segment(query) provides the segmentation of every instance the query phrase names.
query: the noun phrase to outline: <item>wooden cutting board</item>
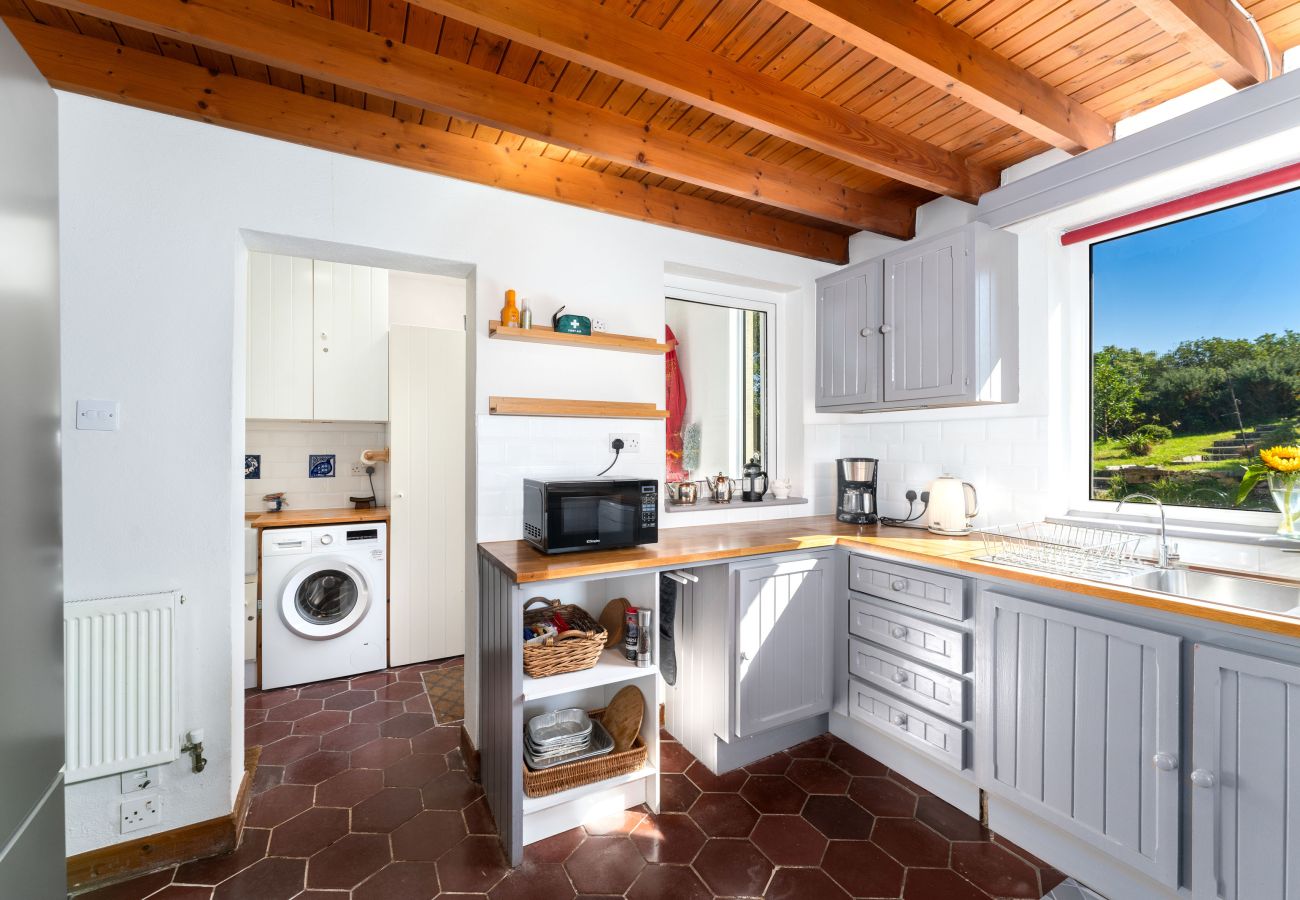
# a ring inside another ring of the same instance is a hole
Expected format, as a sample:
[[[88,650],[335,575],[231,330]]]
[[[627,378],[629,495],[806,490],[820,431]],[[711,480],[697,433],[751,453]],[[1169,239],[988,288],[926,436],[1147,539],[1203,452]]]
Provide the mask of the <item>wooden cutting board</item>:
[[[617,598],[609,601],[604,608],[599,617],[599,622],[607,632],[606,648],[615,647],[621,647],[624,641],[626,625],[626,613],[630,606],[629,602],[624,598]]]
[[[601,718],[602,723],[615,742],[614,753],[629,750],[639,734],[645,710],[645,701],[642,692],[635,686],[629,685],[620,690],[608,704]]]

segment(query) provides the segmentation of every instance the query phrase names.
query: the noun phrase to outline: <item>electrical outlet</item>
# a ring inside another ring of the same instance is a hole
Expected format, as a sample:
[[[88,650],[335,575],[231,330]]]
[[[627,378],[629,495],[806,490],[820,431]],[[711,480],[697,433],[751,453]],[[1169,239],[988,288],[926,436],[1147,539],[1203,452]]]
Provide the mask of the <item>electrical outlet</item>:
[[[615,433],[611,433],[608,438],[611,451],[613,442],[617,439],[621,439],[624,445],[620,454],[638,453],[640,448],[639,434]]]
[[[356,476],[365,476],[366,464],[359,461],[351,463],[351,475]]]
[[[600,333],[607,331],[607,326],[601,319],[591,319],[591,328],[593,332]]]
[[[127,772],[121,774],[121,793],[126,794],[139,792],[158,785],[159,777],[159,772],[156,766]]]
[[[161,799],[155,795],[122,802],[120,809],[120,827],[121,833],[128,833],[160,825],[162,821],[162,812]]]

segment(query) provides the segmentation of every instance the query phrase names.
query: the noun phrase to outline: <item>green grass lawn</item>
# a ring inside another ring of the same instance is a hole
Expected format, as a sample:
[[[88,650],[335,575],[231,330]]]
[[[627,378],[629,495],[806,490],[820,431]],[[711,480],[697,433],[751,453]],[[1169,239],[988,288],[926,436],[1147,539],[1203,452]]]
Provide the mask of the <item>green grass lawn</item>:
[[[1197,434],[1179,434],[1167,441],[1156,445],[1149,456],[1135,456],[1129,453],[1122,441],[1095,441],[1093,454],[1094,468],[1101,469],[1107,466],[1134,465],[1165,465],[1186,456],[1202,455],[1217,440],[1234,439],[1238,431],[1234,430]],[[1235,460],[1207,461],[1191,464],[1177,464],[1169,467],[1175,469],[1210,471],[1215,470],[1237,470],[1250,461],[1244,458]]]

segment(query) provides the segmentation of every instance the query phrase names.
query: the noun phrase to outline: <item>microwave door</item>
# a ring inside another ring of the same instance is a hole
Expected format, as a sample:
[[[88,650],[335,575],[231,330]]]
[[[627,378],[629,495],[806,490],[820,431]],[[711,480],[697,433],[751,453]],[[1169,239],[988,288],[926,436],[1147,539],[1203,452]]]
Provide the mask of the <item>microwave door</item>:
[[[552,547],[571,548],[630,545],[634,538],[635,507],[617,494],[553,491],[549,497],[550,519],[548,524],[549,542]]]

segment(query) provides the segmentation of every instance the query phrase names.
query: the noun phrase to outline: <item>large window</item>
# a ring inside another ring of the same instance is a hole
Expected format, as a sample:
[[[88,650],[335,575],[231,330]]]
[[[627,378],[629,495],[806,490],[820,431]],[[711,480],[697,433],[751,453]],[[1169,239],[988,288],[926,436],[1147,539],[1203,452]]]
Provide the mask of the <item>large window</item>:
[[[1139,490],[1173,505],[1231,509],[1244,464],[1256,458],[1260,448],[1296,441],[1300,410],[1300,190],[1291,190],[1093,244],[1091,248],[1092,302],[1092,436],[1091,497],[1108,501]],[[1242,504],[1243,509],[1274,510],[1263,485]]]

